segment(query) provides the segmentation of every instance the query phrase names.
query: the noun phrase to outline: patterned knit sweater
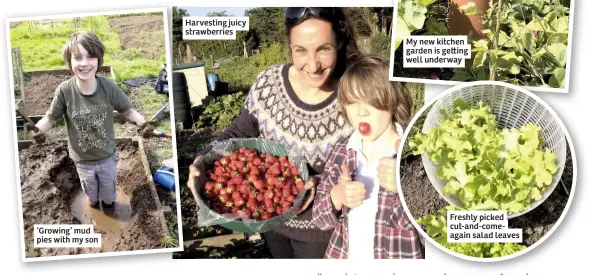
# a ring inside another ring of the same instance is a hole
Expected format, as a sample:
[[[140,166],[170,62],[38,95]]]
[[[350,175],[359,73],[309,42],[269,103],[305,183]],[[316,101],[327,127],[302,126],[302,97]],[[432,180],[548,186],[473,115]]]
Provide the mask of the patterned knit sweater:
[[[350,135],[353,130],[345,120],[338,105],[336,92],[332,93],[327,99],[318,104],[311,105],[301,101],[295,93],[289,81],[288,74],[291,64],[271,66],[260,73],[251,89],[240,114],[224,132],[219,136],[218,141],[233,138],[249,138],[256,137],[277,141],[298,154],[304,156],[311,168],[310,175],[319,174],[323,172],[327,157],[336,142]],[[275,230],[280,234],[304,242],[327,242],[331,235],[332,231],[322,231],[316,227],[312,220],[312,205],[307,210]]]

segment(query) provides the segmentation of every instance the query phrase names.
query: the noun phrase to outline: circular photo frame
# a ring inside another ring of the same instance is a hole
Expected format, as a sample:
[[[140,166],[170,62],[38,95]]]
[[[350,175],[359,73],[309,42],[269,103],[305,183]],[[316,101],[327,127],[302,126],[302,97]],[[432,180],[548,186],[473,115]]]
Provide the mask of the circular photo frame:
[[[571,204],[576,184],[577,166],[571,138],[564,124],[551,107],[536,95],[525,89],[508,83],[492,81],[477,81],[452,87],[433,98],[420,109],[409,124],[407,134],[401,140],[402,152],[396,164],[399,195],[404,209],[415,227],[432,245],[458,258],[480,262],[495,262],[511,259],[527,253],[548,238],[559,226]]]

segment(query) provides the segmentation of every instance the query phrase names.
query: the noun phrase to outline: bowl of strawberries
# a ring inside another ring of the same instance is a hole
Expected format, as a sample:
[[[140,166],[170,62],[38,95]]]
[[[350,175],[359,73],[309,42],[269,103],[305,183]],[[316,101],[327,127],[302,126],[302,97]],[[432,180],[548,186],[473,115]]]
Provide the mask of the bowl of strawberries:
[[[200,226],[212,225],[216,224],[235,231],[251,233],[261,233],[272,229],[286,222],[295,216],[304,201],[306,192],[304,186],[309,177],[307,164],[304,158],[290,151],[276,141],[256,138],[232,139],[221,142],[215,143],[210,151],[204,155],[196,165],[199,170],[204,172],[196,183],[197,201],[199,205],[198,222]]]

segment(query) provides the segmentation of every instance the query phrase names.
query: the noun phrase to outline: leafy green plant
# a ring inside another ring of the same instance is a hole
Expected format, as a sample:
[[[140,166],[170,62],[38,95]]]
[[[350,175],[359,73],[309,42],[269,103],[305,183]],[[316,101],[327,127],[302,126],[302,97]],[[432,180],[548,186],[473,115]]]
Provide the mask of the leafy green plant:
[[[198,128],[208,124],[213,125],[219,130],[222,130],[226,128],[232,123],[233,119],[239,115],[245,100],[245,95],[241,92],[238,93],[226,95],[213,99],[206,107],[199,119],[195,125]]]
[[[472,109],[463,99],[457,99],[453,105],[452,114],[447,114],[444,110],[440,110],[443,120],[438,127],[432,127],[426,134],[419,133],[408,143],[414,154],[427,153],[429,158],[437,166],[436,177],[446,182],[442,191],[445,196],[456,196],[467,210],[505,210],[511,213],[518,213],[529,207],[532,201],[540,199],[548,186],[552,184],[552,176],[557,170],[555,154],[543,146],[545,141],[539,134],[541,129],[536,125],[528,124],[519,129],[498,129],[495,115],[490,112],[490,107],[480,102]]]
[[[469,256],[481,258],[501,257],[510,255],[527,248],[527,246],[514,243],[464,243],[448,242],[447,235],[447,225],[446,221],[447,211],[465,210],[460,208],[452,206],[447,206],[437,211],[436,215],[426,215],[416,220],[420,224],[426,226],[426,233],[438,243],[449,250]]]
[[[397,49],[403,40],[403,37],[411,35],[414,31],[422,29],[426,27],[428,33],[434,35],[440,35],[447,34],[447,26],[442,22],[438,22],[435,18],[431,17],[427,18],[427,14],[434,14],[438,12],[437,10],[429,10],[429,7],[438,0],[399,0],[397,9],[396,36],[395,48]]]
[[[475,55],[471,68],[457,70],[451,80],[460,81],[487,80],[505,81],[517,85],[563,88],[565,81],[569,24],[569,7],[562,4],[561,0],[494,0],[492,6],[482,15],[472,2],[460,7],[467,15],[481,14],[483,22],[490,28],[483,30],[485,37],[480,39],[471,38],[472,51]]]

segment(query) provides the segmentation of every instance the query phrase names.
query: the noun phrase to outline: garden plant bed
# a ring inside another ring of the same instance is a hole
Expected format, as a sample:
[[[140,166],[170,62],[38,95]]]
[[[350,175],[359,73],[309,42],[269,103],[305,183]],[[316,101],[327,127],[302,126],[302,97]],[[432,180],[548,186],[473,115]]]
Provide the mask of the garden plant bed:
[[[73,74],[68,70],[48,70],[46,71],[38,71],[26,72],[30,79],[25,84],[25,100],[27,115],[33,116],[34,115],[44,115],[50,106],[54,95],[55,89],[63,82],[73,77]],[[104,66],[97,72],[97,76],[112,77],[111,71],[110,67]]]
[[[151,59],[156,59],[160,58],[161,53],[165,52],[165,44],[162,38],[164,34],[163,32],[164,24],[161,15],[134,15],[125,17],[109,18],[109,24],[119,35],[121,42],[122,50],[131,49],[138,49],[144,58]]]
[[[179,172],[179,181],[181,193],[182,232],[185,243],[183,252],[174,252],[173,257],[178,259],[189,258],[272,258],[264,239],[252,241],[241,238],[232,238],[234,232],[218,225],[199,227],[197,213],[198,207],[190,190],[186,185],[188,180],[189,168],[198,153],[214,139],[220,134],[210,128],[206,128],[198,130],[183,130],[177,132],[177,148]]]
[[[104,225],[101,219],[93,216],[95,233],[101,233],[102,248],[33,248],[33,230],[35,224],[77,224],[81,223],[76,217],[73,204],[82,191],[75,165],[68,155],[67,143],[61,140],[40,145],[33,144],[29,141],[19,142],[22,201],[26,253],[27,257],[32,257],[140,250],[164,248],[162,244],[162,239],[168,232],[151,176],[147,164],[147,160],[143,152],[143,146],[140,141],[129,139],[117,139],[117,149],[119,153],[118,172],[118,190],[122,195],[117,197],[129,197],[129,205],[116,205],[114,211],[122,207],[129,207],[130,211],[127,222],[120,221],[122,225],[118,231]],[[99,214],[110,216],[108,210]]]
[[[567,157],[561,181],[552,193],[543,203],[533,210],[523,215],[509,220],[509,228],[522,228],[524,245],[530,246],[542,238],[555,224],[563,213],[568,200],[571,189],[573,178],[573,169],[570,151],[568,146],[567,151]],[[410,156],[401,160],[400,177],[403,197],[410,213],[415,220],[428,214],[434,215],[436,211],[448,205],[448,204],[438,193],[430,182],[426,173],[420,156]]]

